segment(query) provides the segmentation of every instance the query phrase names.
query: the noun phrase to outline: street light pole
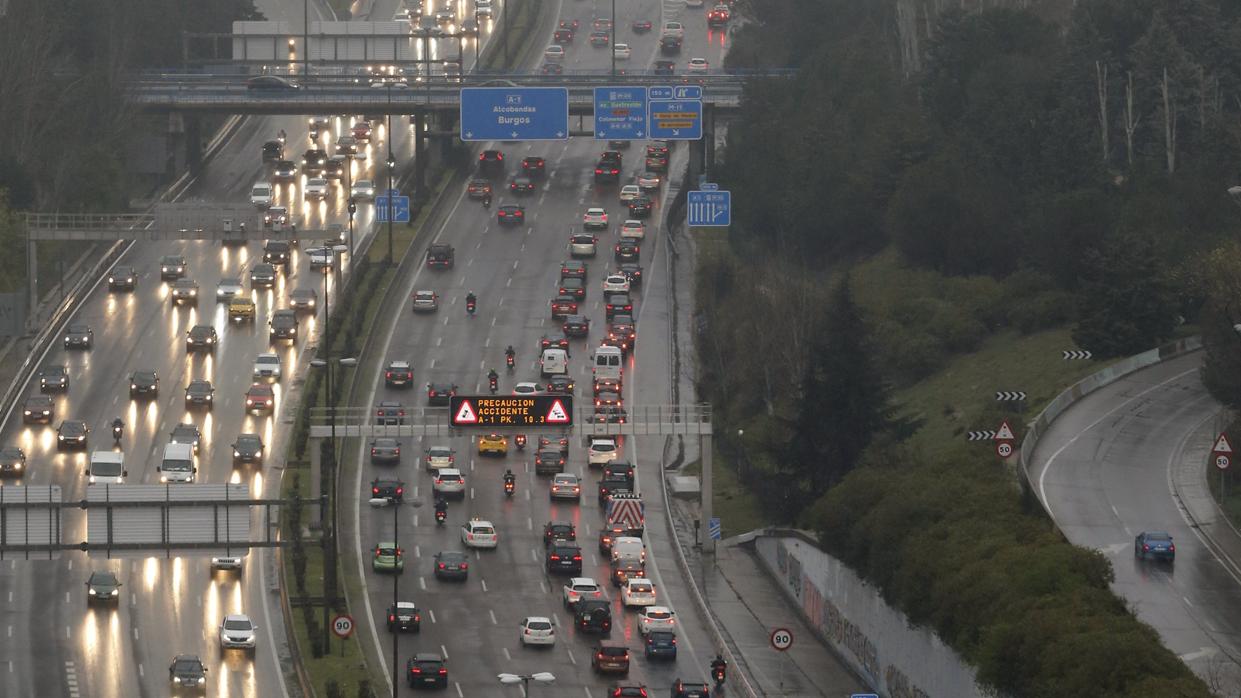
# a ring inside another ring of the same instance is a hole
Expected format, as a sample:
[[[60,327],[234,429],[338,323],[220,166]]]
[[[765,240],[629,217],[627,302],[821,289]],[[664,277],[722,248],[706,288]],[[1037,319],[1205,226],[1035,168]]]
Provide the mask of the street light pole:
[[[399,677],[398,660],[398,632],[392,632],[392,698],[397,698]],[[393,533],[394,549],[399,553],[399,505],[398,501],[392,501],[394,535]],[[399,580],[402,575],[397,573],[393,575],[393,596],[392,605],[395,614],[399,598]]]
[[[329,279],[331,264],[324,268],[324,339],[320,354],[326,369],[326,389],[325,404],[328,410],[330,427],[329,456],[325,471],[320,477],[327,482],[322,488],[322,493],[326,498],[323,519],[321,523],[321,538],[324,559],[323,610],[323,638],[324,656],[330,655],[331,647],[331,629],[329,616],[335,593],[335,571],[332,504],[334,499],[336,446],[335,419],[335,404],[333,398],[333,369],[331,357],[330,292]]]
[[[615,40],[616,36],[616,1],[612,0],[611,7],[611,18],[610,22],[611,28],[610,47],[612,55],[611,58],[611,75],[616,76],[616,44]]]
[[[391,126],[391,82],[388,86],[387,132],[386,137],[388,149],[387,163],[388,167],[388,215],[387,228],[388,246],[386,258],[386,263],[390,265],[393,260],[393,216],[394,210],[393,183],[392,179],[395,162],[392,150],[393,133]]]
[[[309,22],[308,15],[308,6],[309,0],[304,0],[304,14],[302,56],[303,62],[303,78],[307,77],[309,72],[309,67],[308,62],[309,58],[308,43]]]

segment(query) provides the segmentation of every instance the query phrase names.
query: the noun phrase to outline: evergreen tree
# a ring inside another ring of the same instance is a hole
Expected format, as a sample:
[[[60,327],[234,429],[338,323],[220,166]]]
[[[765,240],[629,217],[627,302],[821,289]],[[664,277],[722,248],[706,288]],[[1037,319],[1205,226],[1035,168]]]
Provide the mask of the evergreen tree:
[[[1158,252],[1150,241],[1132,234],[1114,235],[1099,249],[1086,252],[1086,276],[1079,295],[1079,321],[1073,332],[1074,341],[1082,348],[1092,351],[1099,359],[1134,354],[1154,347],[1170,337],[1176,323],[1176,300]]]

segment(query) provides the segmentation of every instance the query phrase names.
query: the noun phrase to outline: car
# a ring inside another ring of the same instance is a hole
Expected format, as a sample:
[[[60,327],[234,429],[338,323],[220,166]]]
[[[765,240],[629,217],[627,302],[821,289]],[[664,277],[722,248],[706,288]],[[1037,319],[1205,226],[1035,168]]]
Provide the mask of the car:
[[[87,325],[80,323],[74,323],[68,325],[65,332],[63,343],[65,349],[91,349],[93,345],[93,330]]]
[[[617,271],[625,275],[630,280],[631,286],[637,286],[641,284],[642,278],[642,267],[636,262],[623,262],[617,265]]]
[[[302,171],[308,175],[321,173],[326,164],[328,157],[326,151],[320,148],[311,148],[304,151],[301,161]]]
[[[1167,532],[1159,531],[1145,531],[1138,534],[1135,538],[1134,549],[1135,557],[1140,560],[1151,559],[1165,561],[1169,563],[1174,563],[1176,550],[1171,536]]]
[[[666,155],[652,154],[646,156],[644,162],[645,167],[650,171],[657,172],[667,172],[669,167],[669,157]]]
[[[403,481],[394,479],[387,479],[375,478],[371,484],[371,499],[383,499],[402,504],[405,485]]]
[[[553,541],[553,543],[547,546],[546,555],[546,569],[548,573],[568,574],[580,576],[582,571],[582,557],[580,547],[572,543],[560,541]]]
[[[498,535],[495,528],[490,521],[473,518],[461,526],[461,538],[464,545],[473,548],[496,548],[498,544]],[[440,474],[445,472],[441,469]]]
[[[456,395],[457,387],[455,384],[440,382],[427,383],[428,397],[428,405],[433,406],[448,406],[450,402],[451,397]]]
[[[446,688],[448,684],[448,674],[444,659],[439,654],[419,652],[407,661],[406,666],[407,683],[409,688],[415,688],[421,686],[429,686],[441,688]]]
[[[648,217],[652,214],[654,206],[653,200],[649,197],[645,195],[640,195],[626,202],[629,210],[629,214],[635,218],[639,219]]]
[[[373,180],[363,179],[355,181],[351,186],[350,191],[350,197],[356,200],[372,201],[375,197],[376,188]]]
[[[453,468],[455,461],[455,452],[450,447],[439,445],[429,447],[425,452],[424,457],[425,466],[428,471],[436,471],[442,468]]]
[[[600,632],[606,634],[611,632],[611,602],[605,599],[582,599],[576,605],[574,612],[574,623],[581,632]]]
[[[612,391],[601,391],[596,393],[594,400],[595,407],[606,406],[620,406],[622,403],[622,398],[620,394]]]
[[[539,156],[527,156],[522,159],[522,169],[525,174],[532,179],[541,178],[546,175],[546,162],[544,158]]]
[[[680,53],[682,45],[682,39],[674,36],[662,36],[659,41],[659,48],[662,55],[675,55]]]
[[[603,17],[601,18],[597,18],[592,21],[592,30],[597,31],[611,31],[613,23],[611,18]]]
[[[186,409],[191,409],[195,407],[205,407],[209,410],[213,407],[214,389],[210,381],[198,379],[199,380],[192,380],[185,389],[185,398],[184,400]]]
[[[562,65],[557,63],[544,63],[539,70],[542,75],[562,75],[564,70]]]
[[[245,395],[246,411],[263,412],[270,414],[274,412],[274,391],[270,385],[261,383],[255,383],[250,386]]]
[[[591,421],[597,424],[622,424],[627,422],[628,418],[627,412],[623,407],[615,406],[599,406],[595,408]]]
[[[230,300],[228,308],[228,315],[230,320],[239,321],[253,321],[256,313],[256,307],[254,302],[249,297],[241,296],[237,296]]]
[[[196,306],[198,301],[199,286],[196,282],[188,278],[182,278],[175,281],[172,285],[170,293],[170,300],[173,305],[178,305],[187,304]]]
[[[554,30],[553,39],[554,43],[563,45],[564,44],[572,43],[574,37],[574,33],[572,29],[562,28]]]
[[[707,23],[709,27],[721,27],[726,26],[730,19],[730,10],[727,4],[720,3],[714,6],[707,14]]]
[[[530,382],[518,382],[513,389],[513,395],[520,396],[532,396],[541,394],[542,390],[540,385],[538,383]]]
[[[557,44],[554,44],[547,47],[544,52],[544,60],[548,62],[559,63],[563,62],[565,57],[565,51],[563,47]]]
[[[99,570],[91,573],[86,582],[87,592],[87,605],[101,604],[120,605],[120,589],[122,585],[115,573],[109,570]]]
[[[460,498],[464,498],[466,493],[466,482],[465,477],[459,469],[453,468],[440,468],[435,473],[433,481],[433,492],[439,495],[454,495]]]
[[[622,588],[621,597],[622,605],[627,608],[634,606],[652,606],[656,604],[656,591],[653,582],[644,578],[634,578],[628,580]]]
[[[581,480],[577,475],[569,473],[560,473],[554,476],[550,484],[550,499],[570,499],[576,501],[580,501],[581,495]]]
[[[708,684],[703,682],[685,682],[678,677],[671,686],[671,698],[710,698],[710,689]]]
[[[544,542],[545,546],[556,540],[572,541],[576,541],[576,527],[572,522],[562,521],[550,521],[544,524],[543,532]]]
[[[282,369],[280,357],[276,353],[265,352],[258,355],[253,366],[252,375],[255,379],[263,379],[280,380],[282,373]]]
[[[566,294],[561,294],[550,300],[551,314],[552,319],[561,319],[567,316],[578,312],[578,302],[572,295]]]
[[[560,336],[548,335],[544,335],[540,338],[539,347],[540,354],[544,350],[550,348],[559,348],[568,351],[571,343],[568,337],[561,334]]]
[[[207,668],[198,656],[185,654],[175,656],[168,670],[170,683],[174,691],[187,690],[205,693]],[[259,76],[248,81],[248,86],[255,80],[266,77],[282,80],[273,76]]]
[[[551,474],[553,475],[562,472],[566,462],[565,455],[556,449],[539,449],[535,454],[535,470],[537,475]]]
[[[585,577],[573,577],[562,588],[562,601],[565,608],[573,610],[582,599],[607,599],[602,587],[593,578]]]
[[[299,312],[303,312],[307,311],[314,312],[317,306],[317,292],[313,289],[295,289],[290,294],[289,302],[292,309]]]
[[[187,265],[184,257],[180,255],[166,255],[160,258],[160,274],[161,280],[175,280],[181,278],[186,272]]]
[[[366,121],[358,121],[353,124],[351,128],[351,134],[355,141],[355,142],[371,140],[372,130],[370,124]]]
[[[358,151],[358,146],[357,139],[353,136],[352,131],[347,134],[343,134],[338,137],[335,145],[337,154],[346,155],[355,155]]]
[[[292,250],[289,242],[280,240],[271,240],[265,243],[264,249],[263,262],[275,265],[280,265],[286,267],[291,262]]]
[[[630,666],[630,660],[628,648],[622,644],[616,644],[601,642],[596,647],[592,656],[591,664],[594,671],[598,673],[619,673],[627,676]]]
[[[216,297],[217,302],[222,301],[230,301],[244,292],[239,277],[229,277],[223,279],[217,284]]]
[[[376,418],[375,423],[379,425],[385,425],[394,426],[406,423],[406,412],[402,404],[395,401],[386,400],[380,401],[375,409]]]
[[[646,193],[650,193],[657,192],[661,185],[662,179],[659,173],[651,171],[643,171],[635,180],[637,185],[641,192]]]
[[[579,278],[571,278],[562,279],[559,284],[558,293],[564,295],[569,295],[577,299],[579,302],[585,300],[586,294],[586,288],[583,280]]]
[[[399,601],[394,605],[389,605],[387,610],[386,621],[388,632],[402,632],[407,631],[419,633],[421,624],[421,612],[413,602],[405,601]]]
[[[43,366],[38,372],[40,384],[40,388],[42,392],[67,392],[69,388],[70,382],[67,366],[56,364]]]
[[[633,310],[633,302],[627,294],[618,293],[610,295],[606,300],[605,305],[605,315],[606,319],[611,320],[615,315],[620,314],[631,315]],[[632,246],[636,257],[636,245]]]
[[[621,61],[624,60],[629,60],[632,54],[631,47],[626,43],[622,43],[618,42],[613,48],[613,53],[615,60]]]
[[[467,18],[461,21],[461,32],[468,36],[476,36],[479,31],[479,23],[477,19],[473,18]]]
[[[270,140],[263,143],[261,150],[261,161],[265,163],[278,161],[283,159],[284,149],[284,144],[279,140]]]
[[[508,449],[508,440],[507,436],[495,433],[488,433],[490,434],[480,435],[477,440],[477,451],[479,455],[485,455],[489,454],[502,456],[507,455]]]
[[[608,217],[606,212],[603,208],[597,207],[592,207],[587,209],[583,216],[583,227],[588,230],[607,230],[608,226]]]
[[[588,464],[592,466],[598,465],[601,466],[612,461],[616,460],[619,455],[618,448],[615,440],[608,438],[595,438],[591,440],[588,450]]]
[[[589,233],[575,233],[570,236],[569,244],[570,255],[574,257],[594,257],[597,252],[597,242],[598,238],[594,235]],[[571,277],[580,282],[580,279]]]
[[[492,177],[502,174],[504,170],[504,156],[502,151],[496,150],[484,150],[479,154],[478,165],[479,173],[484,177]]]
[[[631,532],[625,525],[617,523],[603,526],[598,535],[598,548],[600,553],[605,554],[610,553],[613,544],[617,538],[629,535]],[[618,583],[614,580],[614,586],[623,587],[628,578],[627,576],[625,580]]]
[[[601,48],[607,47],[610,42],[610,36],[608,32],[604,31],[592,31],[589,36],[589,41],[592,47]]]
[[[600,159],[595,165],[594,174],[594,181],[597,183],[613,183],[619,181],[622,165],[619,160]]]
[[[221,650],[236,649],[241,649],[251,652],[256,651],[257,641],[257,627],[247,615],[241,614],[232,614],[224,617],[219,629],[219,641]]]
[[[129,394],[131,398],[140,396],[153,398],[158,396],[159,380],[156,372],[151,370],[139,370],[131,373],[129,379]]]
[[[675,631],[676,621],[675,614],[669,607],[654,605],[644,608],[639,617],[639,629],[642,635],[657,630]]]
[[[645,566],[643,562],[637,559],[629,558],[612,562],[610,577],[613,586],[620,588],[624,586],[629,579],[646,577]],[[612,533],[612,543],[617,536],[614,531]],[[611,544],[609,543],[607,552],[611,551]]]
[[[389,362],[385,369],[385,385],[389,387],[403,388],[412,386],[413,376],[413,372],[408,361],[394,360]]]
[[[645,686],[638,684],[616,684],[608,695],[611,698],[648,698],[649,695]]]
[[[584,261],[573,259],[562,261],[560,267],[560,278],[578,278],[585,279],[588,274],[588,263]]]
[[[295,309],[277,309],[272,313],[269,323],[269,342],[274,343],[280,340],[288,340],[292,343],[296,342],[299,324]]]
[[[454,22],[456,18],[456,11],[450,8],[445,8],[437,11],[435,14],[435,19],[438,24],[448,24]]]
[[[554,625],[548,617],[532,616],[523,619],[519,625],[519,638],[522,645],[533,645],[550,646],[555,644],[556,635]]]
[[[290,160],[280,160],[275,165],[273,169],[273,179],[280,181],[290,181],[295,179],[297,175],[297,164]]]
[[[255,288],[262,287],[270,288],[275,285],[276,273],[276,269],[272,264],[266,263],[258,263],[251,266],[250,276],[251,286]]]
[[[588,336],[589,332],[590,324],[589,318],[583,315],[570,315],[563,320],[562,329],[563,333],[568,337],[582,338]]]
[[[318,245],[305,250],[311,269],[322,269],[332,266],[334,259],[334,252],[331,246],[327,245]]]
[[[617,346],[625,353],[629,352],[633,347],[636,341],[636,327],[629,316],[624,314],[614,314],[609,324],[607,340],[613,345]]]
[[[522,205],[508,204],[499,207],[497,210],[497,220],[500,225],[505,226],[510,226],[521,225],[525,220],[525,211]]]
[[[645,225],[642,221],[634,219],[627,219],[622,225],[619,232],[622,240],[628,239],[635,240],[644,240],[646,229]]]
[[[110,270],[107,281],[109,291],[132,291],[136,288],[137,274],[136,270],[132,266],[122,265],[117,265]]]
[[[557,27],[561,29],[569,29],[576,31],[580,28],[580,24],[579,20],[575,18],[558,20]]]
[[[400,443],[397,439],[388,437],[379,437],[374,439],[370,443],[370,462],[375,465],[386,464],[400,464]]]
[[[404,568],[403,549],[399,548],[394,542],[379,542],[373,547],[372,570],[376,572],[393,572],[399,574],[403,573]]]
[[[479,200],[492,193],[492,185],[487,179],[479,178],[472,178],[467,185],[467,195],[469,199]]]
[[[622,186],[619,193],[619,198],[622,203],[628,202],[638,198],[641,194],[639,187],[635,184]]]
[[[10,446],[0,448],[0,475],[7,476],[20,476],[24,475],[27,465],[27,458],[22,448]]]
[[[264,227],[269,229],[288,224],[289,220],[289,216],[287,208],[283,206],[270,206],[264,214],[263,219]]]
[[[455,250],[451,245],[438,243],[430,245],[427,252],[426,263],[429,268],[435,268],[452,269],[455,264]]]
[[[259,434],[253,433],[240,433],[232,445],[232,456],[234,464],[239,462],[246,463],[262,463],[264,454],[264,444]]]
[[[552,394],[569,395],[573,394],[575,386],[575,382],[571,377],[561,374],[550,376],[544,389],[546,393]]]
[[[252,90],[289,90],[298,89],[298,84],[292,81],[282,77],[273,75],[261,75],[247,78],[246,85],[247,89]]]
[[[332,155],[328,160],[324,168],[323,177],[328,180],[342,180],[345,176],[345,171],[348,164],[348,160],[355,153],[343,154],[338,145],[337,154]],[[323,199],[327,196],[326,190]],[[354,149],[356,152],[356,145]]]
[[[411,299],[411,304],[413,312],[420,313],[437,311],[438,307],[438,294],[430,290],[418,290],[413,293]]]
[[[670,76],[675,74],[675,62],[667,60],[655,60],[653,67],[653,71],[656,76]]]
[[[433,557],[434,576],[438,579],[458,579],[463,580],[467,579],[469,566],[467,554],[459,551],[439,551]]]
[[[636,34],[643,34],[652,30],[653,26],[652,22],[650,20],[642,19],[637,19],[632,22],[631,27],[632,31]]]
[[[178,443],[190,445],[196,455],[199,451],[202,437],[201,431],[198,426],[192,423],[178,423],[171,432],[170,436],[169,443]]]
[[[593,394],[597,395],[602,392],[621,392],[622,388],[622,382],[620,378],[610,377],[596,377],[593,381]]]
[[[631,286],[630,281],[625,275],[617,273],[608,275],[603,282],[603,291],[605,295],[620,293],[629,293]]]
[[[54,418],[54,403],[52,397],[45,395],[33,395],[27,397],[23,403],[23,424],[45,423],[49,425]]]
[[[686,73],[689,74],[704,75],[708,73],[709,67],[708,61],[704,58],[696,57],[690,59],[686,66]]]
[[[536,189],[535,185],[531,178],[525,175],[514,177],[510,184],[510,191],[516,195],[526,195],[533,194]]]
[[[663,24],[661,31],[661,36],[672,36],[683,39],[685,30],[684,26],[682,23],[675,21],[668,21]]]

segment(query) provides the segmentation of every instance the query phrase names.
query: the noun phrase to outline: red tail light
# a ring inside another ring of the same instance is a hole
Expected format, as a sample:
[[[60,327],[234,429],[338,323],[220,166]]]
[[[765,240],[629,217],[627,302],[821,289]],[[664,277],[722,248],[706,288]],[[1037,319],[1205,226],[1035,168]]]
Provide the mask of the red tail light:
[[[372,492],[374,495],[378,495],[380,490],[379,489],[378,487],[374,487],[372,488]]]
[[[441,675],[445,675],[447,674],[447,670],[444,668],[442,668],[437,672]]]
[[[403,495],[403,487],[398,487],[396,491],[397,495]]]
[[[574,561],[580,562],[582,559],[581,555],[575,555],[573,558]]]
[[[392,371],[391,373],[390,371],[385,373],[386,378],[392,378]]]
[[[1169,551],[1171,552],[1175,552],[1175,547],[1174,545],[1170,545],[1169,547]]]
[[[446,567],[444,563],[439,563],[438,566],[439,569],[445,569]]]
[[[395,616],[390,614],[388,618],[389,622],[395,622]]]
[[[377,416],[383,416],[384,413],[383,410],[377,410],[376,413]]]
[[[464,570],[468,569],[468,563],[461,563],[460,565],[460,569]]]
[[[558,555],[553,554],[550,558],[551,561],[558,561],[560,560],[560,556]]]
[[[1143,544],[1143,551],[1149,551],[1149,544]]]

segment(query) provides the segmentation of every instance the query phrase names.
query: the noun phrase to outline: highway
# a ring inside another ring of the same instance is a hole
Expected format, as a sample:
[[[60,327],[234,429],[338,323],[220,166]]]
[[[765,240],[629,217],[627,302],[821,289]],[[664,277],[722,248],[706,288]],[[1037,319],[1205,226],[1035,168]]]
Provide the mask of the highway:
[[[597,551],[596,538],[602,519],[594,494],[599,471],[587,472],[584,447],[573,442],[566,470],[584,476],[582,503],[548,503],[548,476],[536,477],[531,464],[537,433],[531,431],[528,449],[501,458],[477,457],[472,438],[418,439],[403,443],[400,465],[369,465],[365,443],[357,444],[356,458],[364,465],[342,483],[341,538],[347,560],[367,582],[366,605],[350,600],[362,637],[370,635],[390,672],[391,640],[382,618],[393,597],[393,576],[371,572],[370,548],[392,538],[394,510],[367,505],[371,479],[400,477],[407,485],[406,505],[396,510],[407,567],[398,579],[400,600],[416,602],[424,614],[421,633],[399,635],[398,661],[404,678],[404,661],[416,652],[438,652],[448,657],[450,696],[519,695],[518,687],[499,687],[497,673],[551,671],[556,684],[538,687],[537,696],[600,696],[618,680],[593,675],[589,659],[598,636],[579,636],[560,600],[564,577],[545,574],[541,524],[553,519],[574,521],[584,558],[583,574],[604,583],[615,603],[620,593],[607,584],[608,566]],[[560,330],[548,313],[570,227],[579,227],[585,207],[598,204],[607,208],[613,230],[600,236],[599,257],[590,261],[585,310],[593,322],[588,340],[573,340],[570,365],[579,401],[591,398],[588,356],[606,328],[601,289],[619,222],[626,218],[614,185],[595,186],[592,167],[606,144],[578,137],[568,142],[482,144],[504,150],[509,176],[495,181],[505,188],[527,154],[547,158],[548,177],[533,194],[516,201],[504,188],[489,211],[460,192],[452,195],[446,220],[427,233],[456,247],[456,269],[447,271],[420,269],[405,284],[404,295],[426,288],[441,295],[438,313],[414,315],[408,303],[382,328],[384,360],[409,360],[414,370],[414,389],[387,389],[381,373],[369,377],[373,390],[363,391],[365,406],[392,399],[410,407],[425,404],[428,381],[455,382],[464,393],[486,393],[488,368],[500,371],[500,392],[510,392],[517,381],[538,380],[538,338]],[[669,603],[679,615],[679,659],[661,665],[644,659],[634,612],[623,612],[614,604],[611,640],[627,644],[633,658],[628,681],[645,684],[653,695],[663,695],[675,678],[702,679],[715,650],[673,562],[658,478],[663,438],[625,442],[623,456],[635,461],[647,514],[648,569],[663,603]],[[636,356],[625,365],[625,403],[656,404],[668,401],[669,331],[661,204],[650,219],[640,258],[647,278],[637,294],[638,336]],[[717,65],[724,49],[719,32],[708,33],[702,10],[686,10],[681,2],[625,2],[617,26],[617,40],[633,46],[632,68],[654,60],[659,31],[634,36],[629,23],[642,16],[659,26],[661,15],[686,22],[686,46],[676,63],[701,55]],[[433,555],[440,550],[463,550],[459,527],[472,516],[493,521],[501,537],[498,550],[470,551],[471,572],[466,583],[437,580],[432,574]],[[421,462],[424,450],[433,445],[451,446],[468,484],[464,501],[450,501],[447,525],[436,528],[432,513],[432,481]],[[608,50],[592,48],[586,40],[591,20],[610,13],[609,1],[563,3],[560,18],[577,18],[582,25],[567,52],[566,69],[599,69],[609,64]],[[526,615],[547,615],[558,623],[558,642],[548,651],[521,648],[517,624]],[[526,205],[527,225],[502,228],[495,223],[495,208],[508,202]],[[625,152],[623,184],[640,171],[645,143],[637,141]],[[518,474],[516,497],[504,498],[501,477],[506,466]],[[517,350],[517,370],[505,372],[503,349],[511,343]],[[466,316],[463,298],[470,289],[479,297],[477,317]],[[673,147],[672,173],[684,166],[687,146]]]
[[[134,293],[109,293],[103,284],[95,287],[71,321],[91,325],[95,344],[90,351],[65,351],[57,341],[41,362],[68,366],[71,384],[67,393],[55,398],[56,417],[52,426],[26,426],[10,405],[0,435],[4,445],[22,446],[31,464],[24,485],[60,485],[66,500],[83,498],[88,449],[112,449],[109,424],[118,414],[127,423],[123,443],[130,483],[159,483],[156,466],[172,428],[181,421],[195,421],[203,431],[203,449],[197,459],[198,482],[246,481],[255,495],[275,496],[273,463],[287,446],[290,397],[302,380],[296,371],[320,327],[313,318],[304,317],[298,342],[277,347],[287,375],[276,385],[277,411],[273,418],[243,415],[243,398],[256,354],[270,350],[265,325],[272,309],[287,306],[291,290],[313,287],[323,299],[323,274],[311,271],[304,254],[296,253],[288,272],[279,276],[275,290],[250,291],[246,271],[261,255],[261,246],[225,248],[203,242],[134,245],[119,263],[135,266],[139,278]],[[0,575],[0,695],[111,698],[168,695],[167,667],[176,653],[198,654],[208,667],[208,695],[268,698],[287,694],[272,637],[284,635],[277,598],[272,592],[264,553],[249,555],[244,574],[210,572],[207,558],[104,560],[69,552],[53,562],[2,561]],[[268,178],[260,159],[260,145],[285,129],[292,160],[310,145],[306,117],[249,118],[189,187],[183,198],[206,201],[245,202],[252,182]],[[318,228],[329,222],[346,223],[346,195],[338,184],[327,201],[311,205],[301,203],[302,178],[278,189],[276,203],[287,205],[303,228]],[[165,254],[184,254],[189,276],[200,284],[198,308],[171,306],[168,284],[160,281],[158,261]],[[227,613],[247,613],[260,628],[256,657],[218,650],[217,627]],[[218,281],[239,275],[258,305],[254,324],[229,323],[224,306],[214,301]],[[117,608],[87,608],[85,582],[92,570],[113,570],[124,585]],[[230,445],[241,431],[261,434],[268,459],[262,468],[233,468]],[[87,452],[56,452],[56,427],[63,419],[84,419],[92,429]],[[217,393],[214,411],[187,413],[183,401],[185,384],[200,377],[211,381]],[[189,326],[213,324],[220,337],[215,355],[187,357],[184,338]],[[127,374],[145,368],[159,372],[159,397],[148,402],[128,399]],[[353,180],[370,177],[387,151],[385,128],[377,124],[366,162],[354,162]],[[269,18],[285,18],[300,27],[301,2],[258,2]],[[397,130],[392,146],[399,162],[408,163],[412,150],[407,123]],[[357,230],[366,230],[374,220],[370,204],[361,204],[356,219]],[[352,125],[348,117],[333,119],[332,140]],[[69,540],[85,540],[84,527],[66,532]],[[24,393],[38,393],[37,380]]]
[[[1111,562],[1116,575],[1113,586],[1140,618],[1158,631],[1164,643],[1203,678],[1241,657],[1241,571],[1216,556],[1184,516],[1173,493],[1170,471],[1179,461],[1189,434],[1216,415],[1221,408],[1202,385],[1197,372],[1203,356],[1198,352],[1142,370],[1085,397],[1056,419],[1039,442],[1031,465],[1031,480],[1061,529],[1072,543],[1102,551]],[[1177,545],[1175,566],[1134,559],[1134,537],[1143,530],[1166,530]]]

